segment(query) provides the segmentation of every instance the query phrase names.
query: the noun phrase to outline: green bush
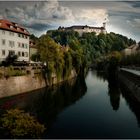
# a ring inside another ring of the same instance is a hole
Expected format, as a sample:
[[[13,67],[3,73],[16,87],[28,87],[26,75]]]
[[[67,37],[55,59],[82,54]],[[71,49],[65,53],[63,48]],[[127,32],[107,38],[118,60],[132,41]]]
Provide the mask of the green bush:
[[[140,66],[140,53],[135,53],[137,54],[126,55],[128,56],[123,56],[122,60],[121,61],[121,65],[125,66],[129,66],[127,65],[132,66],[130,65]]]
[[[10,109],[12,110],[8,110],[7,113],[5,113],[2,117],[0,121],[1,121],[1,125],[3,129],[7,131],[11,137],[16,138],[39,138],[44,131],[45,129],[44,125],[40,124],[36,119],[23,111],[18,109]]]
[[[26,75],[26,72],[22,70],[14,70],[14,69],[11,65],[9,68],[8,66],[5,72],[5,76],[7,77],[14,76],[19,76]]]

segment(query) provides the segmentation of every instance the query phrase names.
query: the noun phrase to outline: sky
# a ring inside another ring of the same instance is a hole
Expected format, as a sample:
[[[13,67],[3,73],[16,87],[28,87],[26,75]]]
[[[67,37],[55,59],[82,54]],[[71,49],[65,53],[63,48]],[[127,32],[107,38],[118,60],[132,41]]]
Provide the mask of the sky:
[[[137,40],[135,41],[140,41],[140,1],[133,1],[131,0],[125,1],[101,0],[97,1],[93,0],[85,1],[78,1],[72,0],[74,1],[66,0],[60,1],[56,0],[40,1],[34,0],[36,1],[0,1],[0,19],[7,19],[11,21],[16,22],[20,24],[26,28],[32,35],[32,33],[36,35],[37,36],[39,36],[46,33],[46,31],[52,29],[56,29],[60,26],[64,26],[65,27],[75,25],[86,25],[100,27],[102,26],[103,22],[106,22],[106,26],[107,32],[113,32],[121,34],[133,39]]]

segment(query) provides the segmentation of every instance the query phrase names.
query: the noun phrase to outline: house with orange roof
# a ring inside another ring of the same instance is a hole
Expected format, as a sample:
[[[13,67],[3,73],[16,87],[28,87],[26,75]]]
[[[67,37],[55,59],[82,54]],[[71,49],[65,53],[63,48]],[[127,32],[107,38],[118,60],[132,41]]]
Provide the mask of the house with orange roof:
[[[17,23],[9,21],[4,19],[0,19],[0,61],[4,61],[8,55],[17,55],[18,57],[18,61],[29,61],[29,39],[30,33],[23,27]]]
[[[134,44],[129,47],[123,50],[122,53],[125,55],[129,55],[133,54],[140,53],[140,45],[138,44]]]

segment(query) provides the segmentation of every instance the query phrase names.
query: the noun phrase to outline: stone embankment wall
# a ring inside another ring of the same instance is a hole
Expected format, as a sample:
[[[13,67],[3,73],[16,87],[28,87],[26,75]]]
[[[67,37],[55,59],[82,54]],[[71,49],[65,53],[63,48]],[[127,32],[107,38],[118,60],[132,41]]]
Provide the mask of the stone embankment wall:
[[[140,102],[140,76],[134,74],[123,70],[120,70],[120,71],[118,75],[119,79],[121,83],[122,85],[123,83],[124,88],[126,88],[129,92],[129,94],[132,94],[130,95],[136,99],[136,100]]]
[[[43,88],[47,86],[50,86],[50,84],[47,82],[46,81],[41,74],[36,74],[30,73],[32,74],[21,76],[17,76],[6,78],[0,78],[0,98],[5,97],[6,97],[19,94],[28,92],[39,89]],[[56,77],[54,78],[53,76],[53,80],[51,84],[51,85],[56,84],[64,81],[63,79],[59,80],[56,79]],[[67,80],[71,79],[77,76],[75,70],[72,70],[70,75]]]

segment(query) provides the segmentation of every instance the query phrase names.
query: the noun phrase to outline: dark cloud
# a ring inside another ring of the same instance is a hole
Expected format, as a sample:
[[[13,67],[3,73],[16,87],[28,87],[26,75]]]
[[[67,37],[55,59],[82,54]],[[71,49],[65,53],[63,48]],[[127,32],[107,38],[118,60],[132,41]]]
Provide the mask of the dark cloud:
[[[35,24],[28,25],[24,25],[28,28],[32,28],[31,29],[39,31],[43,31],[48,29],[53,28],[53,26],[48,24],[35,23]]]
[[[129,3],[131,6],[135,8],[139,8],[140,6],[140,1],[135,1],[131,2],[133,1],[129,1],[125,3]]]
[[[101,26],[104,21],[105,17],[107,20],[107,30],[117,32],[128,36],[129,37],[133,37],[138,40],[140,39],[140,33],[139,35],[140,29],[140,7],[140,2],[138,1],[127,1],[123,2],[119,1],[120,2],[114,1],[62,1],[58,2],[57,0],[52,0],[54,1],[30,1],[24,2],[26,1],[18,2],[0,2],[0,18],[6,18],[15,22],[19,23],[24,26],[28,28],[30,32],[32,32],[36,34],[41,34],[42,32],[46,32],[46,30],[56,28],[59,26],[70,26],[76,24]]]

